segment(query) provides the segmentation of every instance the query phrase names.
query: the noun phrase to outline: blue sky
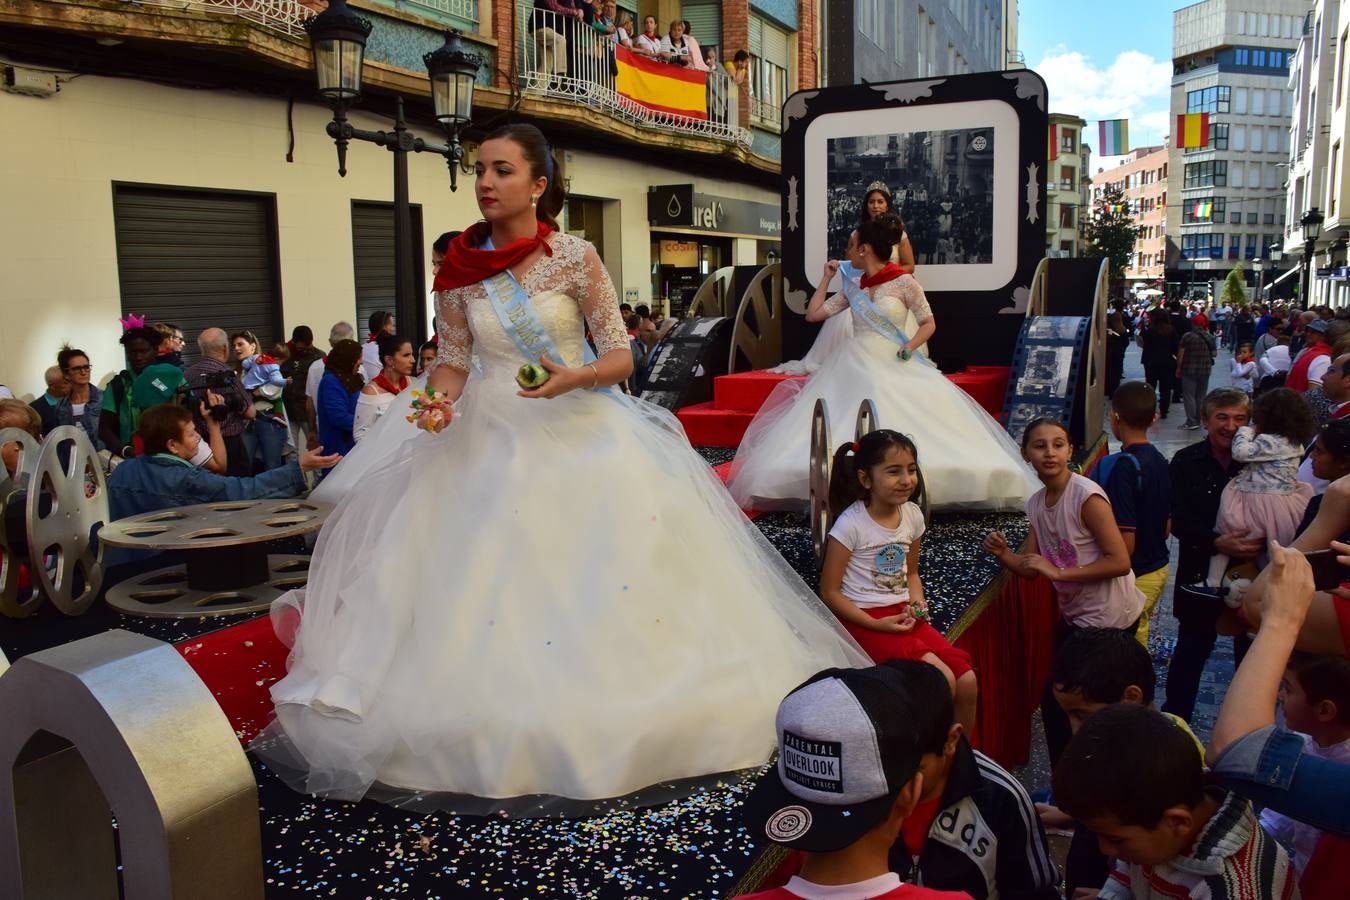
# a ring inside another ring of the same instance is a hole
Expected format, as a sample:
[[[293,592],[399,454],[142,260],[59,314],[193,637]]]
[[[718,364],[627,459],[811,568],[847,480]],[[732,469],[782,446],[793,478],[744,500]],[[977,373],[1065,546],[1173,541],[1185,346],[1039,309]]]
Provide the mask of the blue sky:
[[[1172,11],[1190,4],[1176,0],[1126,0],[1122,2],[1075,2],[1063,0],[1019,0],[1019,47],[1029,68],[1036,70],[1048,83],[1051,112],[1078,114],[1089,122],[1085,137],[1093,147],[1093,172],[1098,168],[1096,125],[1097,119],[1128,118],[1131,147],[1161,143],[1167,133],[1171,74]]]

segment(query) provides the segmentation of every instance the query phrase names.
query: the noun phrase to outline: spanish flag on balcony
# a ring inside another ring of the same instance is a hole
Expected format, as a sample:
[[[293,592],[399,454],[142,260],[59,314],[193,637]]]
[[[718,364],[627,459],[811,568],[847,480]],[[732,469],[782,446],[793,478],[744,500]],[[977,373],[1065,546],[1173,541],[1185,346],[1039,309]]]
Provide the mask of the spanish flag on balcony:
[[[635,54],[625,47],[616,46],[616,90],[619,95],[641,106],[658,112],[698,119],[708,119],[706,73],[686,67],[659,62]]]
[[[1208,146],[1209,140],[1209,113],[1197,113],[1195,114],[1184,114],[1176,116],[1176,146],[1182,148],[1196,148]]]

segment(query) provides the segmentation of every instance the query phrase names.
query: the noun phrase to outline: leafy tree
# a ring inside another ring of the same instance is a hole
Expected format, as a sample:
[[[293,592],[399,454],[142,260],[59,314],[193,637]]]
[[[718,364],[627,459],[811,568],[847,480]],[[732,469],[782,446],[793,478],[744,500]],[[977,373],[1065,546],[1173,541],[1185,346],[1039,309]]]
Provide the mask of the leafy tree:
[[[1235,308],[1240,305],[1248,302],[1245,271],[1240,261],[1230,272],[1226,278],[1222,289],[1219,304],[1221,306],[1225,305]]]
[[[1110,186],[1094,204],[1091,217],[1084,225],[1085,256],[1110,259],[1110,276],[1113,281],[1121,279],[1134,254],[1135,242],[1140,230],[1135,224],[1122,190]]]

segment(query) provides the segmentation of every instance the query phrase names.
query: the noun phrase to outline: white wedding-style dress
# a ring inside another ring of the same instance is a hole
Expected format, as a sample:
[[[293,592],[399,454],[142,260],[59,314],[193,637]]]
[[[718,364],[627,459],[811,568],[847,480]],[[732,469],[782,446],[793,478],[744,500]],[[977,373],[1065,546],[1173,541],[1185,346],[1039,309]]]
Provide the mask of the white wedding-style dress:
[[[502,326],[481,284],[439,293],[440,362],[468,370],[475,349],[482,369],[471,372],[451,422],[441,434],[422,433],[406,423],[398,400],[357,448],[385,449],[348,477],[339,464],[328,492],[339,504],[321,530],[306,588],[283,596],[272,609],[279,633],[293,645],[288,674],[271,689],[277,717],[252,748],[296,789],[347,799],[392,792],[465,814],[496,811],[525,815],[594,813],[597,801],[691,789],[683,780],[760,766],[773,751],[775,707],[784,695],[822,667],[871,664],[820,601],[741,512],[667,410],[614,392],[578,390],[552,400],[520,398],[514,377],[524,358]],[[530,302],[568,366],[583,363],[583,313],[600,352],[629,348],[610,279],[589,243],[555,233],[551,248],[522,278]]]
[[[841,292],[826,300],[827,322],[847,316],[852,319],[852,339],[835,343],[833,351],[806,381],[788,381],[777,385],[750,424],[733,461],[728,487],[735,501],[745,509],[804,509],[809,496],[810,427],[816,400],[824,397],[830,418],[830,433],[836,446],[853,438],[857,411],[864,398],[875,401],[880,426],[907,434],[915,441],[931,504],[938,510],[1023,510],[1026,501],[1040,486],[1016,445],[997,421],[934,366],[917,357],[903,362],[896,357],[898,346],[850,309],[847,299]],[[907,312],[920,324],[932,315],[921,286],[912,276],[904,275],[867,289],[878,311],[891,322],[904,322]]]

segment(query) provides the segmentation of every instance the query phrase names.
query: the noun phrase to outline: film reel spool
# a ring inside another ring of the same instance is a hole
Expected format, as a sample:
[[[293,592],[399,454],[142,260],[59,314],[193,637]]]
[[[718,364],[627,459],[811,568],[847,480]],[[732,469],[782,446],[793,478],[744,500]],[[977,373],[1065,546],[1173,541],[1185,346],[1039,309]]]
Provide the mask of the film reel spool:
[[[856,419],[854,440],[858,441],[866,434],[879,428],[877,407],[871,398],[862,400],[859,406]]]
[[[72,617],[85,613],[98,596],[104,574],[102,543],[93,540],[97,530],[108,523],[110,514],[107,486],[101,463],[83,428],[59,425],[42,443],[32,470],[26,501],[30,569],[35,587],[47,596],[61,612]],[[54,549],[54,565],[49,569],[44,558]]]
[[[830,525],[830,514],[828,502],[833,450],[830,438],[830,430],[827,403],[821,398],[816,401],[812,417],[808,484],[809,488],[809,512],[813,550],[818,565],[823,564],[825,545]]]
[[[0,446],[18,443],[18,457],[14,475],[11,477],[7,468],[0,464],[0,614],[13,618],[23,618],[35,612],[46,599],[44,594],[35,588],[25,598],[19,595],[19,567],[28,563],[29,554],[26,512],[26,499],[32,471],[36,464],[40,445],[29,433],[17,428],[0,428]]]

